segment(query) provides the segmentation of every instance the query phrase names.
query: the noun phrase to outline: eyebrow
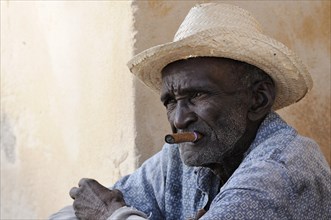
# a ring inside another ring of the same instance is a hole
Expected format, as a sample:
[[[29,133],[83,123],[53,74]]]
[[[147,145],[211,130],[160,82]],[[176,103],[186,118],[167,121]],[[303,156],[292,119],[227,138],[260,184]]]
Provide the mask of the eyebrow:
[[[212,87],[198,86],[194,87],[193,85],[193,87],[185,88],[180,89],[180,93],[185,94],[187,94],[195,92],[200,92],[209,93],[213,91],[214,89]],[[160,100],[163,102],[168,99],[168,98],[172,96],[173,92],[172,92],[167,91],[162,94],[161,95]]]
[[[161,102],[164,103],[169,97],[170,95],[167,91],[166,93],[162,94],[160,98]]]

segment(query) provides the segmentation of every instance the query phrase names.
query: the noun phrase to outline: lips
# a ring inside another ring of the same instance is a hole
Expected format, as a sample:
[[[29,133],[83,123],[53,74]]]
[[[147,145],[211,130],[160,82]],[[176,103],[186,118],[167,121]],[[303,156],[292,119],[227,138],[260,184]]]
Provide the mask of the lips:
[[[171,134],[166,135],[165,138],[165,142],[169,143],[170,144],[176,144],[188,142],[194,143],[198,142],[203,136],[198,132],[195,131],[191,132],[182,132]]]

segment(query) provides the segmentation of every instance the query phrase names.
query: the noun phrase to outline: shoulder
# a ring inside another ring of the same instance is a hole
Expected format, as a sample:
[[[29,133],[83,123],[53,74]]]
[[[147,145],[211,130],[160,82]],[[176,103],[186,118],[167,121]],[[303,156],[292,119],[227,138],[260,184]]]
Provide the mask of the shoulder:
[[[300,216],[310,216],[327,215],[330,204],[329,198],[331,195],[331,174],[330,169],[321,152],[318,145],[312,139],[301,136],[292,129],[283,129],[285,130],[276,132],[260,143],[252,150],[248,153],[241,164],[228,181],[222,188],[218,196],[218,200],[219,204],[224,204],[228,199],[230,203],[235,200],[240,201],[240,204],[246,204],[253,210],[255,206],[260,208],[253,212],[257,212],[263,206],[268,208],[270,213],[279,213],[283,212],[282,216]]]
[[[302,136],[293,128],[283,121],[279,115],[273,112],[269,114],[263,123],[262,123],[254,141],[247,152],[244,159],[243,164],[249,164],[251,160],[254,161],[268,161],[284,167],[290,170],[295,167],[297,169],[302,170],[309,166],[309,170],[319,167],[325,170],[330,170],[330,169],[317,143],[313,140],[307,137]]]

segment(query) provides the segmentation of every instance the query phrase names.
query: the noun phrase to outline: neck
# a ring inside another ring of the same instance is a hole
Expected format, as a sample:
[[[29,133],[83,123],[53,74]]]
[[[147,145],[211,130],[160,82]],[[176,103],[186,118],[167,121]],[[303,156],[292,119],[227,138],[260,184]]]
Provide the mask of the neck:
[[[226,159],[220,163],[215,163],[208,166],[208,167],[212,169],[213,173],[221,180],[221,185],[225,184],[225,183],[230,177],[238,167],[242,161],[243,157],[243,153],[241,157],[239,156],[234,158],[234,157]]]
[[[212,169],[216,176],[217,176],[221,179],[222,185],[227,181],[237,168],[238,168],[244,157],[245,152],[247,151],[251,144],[254,140],[258,129],[260,125],[263,120],[260,121],[255,123],[249,124],[251,125],[247,127],[245,132],[232,149],[230,153],[229,151],[226,155],[225,154],[223,160],[218,163],[209,164],[208,167]]]

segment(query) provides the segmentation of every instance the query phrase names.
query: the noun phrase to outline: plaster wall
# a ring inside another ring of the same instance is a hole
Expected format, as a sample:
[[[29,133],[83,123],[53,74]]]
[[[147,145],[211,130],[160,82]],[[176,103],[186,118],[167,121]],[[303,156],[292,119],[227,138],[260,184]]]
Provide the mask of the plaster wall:
[[[254,15],[264,28],[265,33],[284,43],[298,54],[307,66],[313,78],[314,86],[308,96],[296,104],[278,111],[282,116],[302,134],[315,139],[319,144],[327,160],[331,164],[330,100],[330,1],[216,1],[234,4],[248,10]],[[135,53],[156,45],[171,41],[175,33],[191,7],[197,3],[214,1],[181,1],[150,0],[146,1],[135,1],[136,8],[134,25],[137,32],[135,36]],[[139,163],[162,148],[164,134],[171,131],[166,119],[166,114],[157,94],[153,94],[139,81],[135,80],[136,104],[137,135],[136,144],[138,152],[143,156],[139,158]]]
[[[153,94],[128,72],[126,64],[132,55],[152,46],[171,41],[178,27],[191,7],[196,3],[209,1],[177,1],[149,0],[140,1],[1,1],[1,208],[0,219],[44,219],[51,213],[72,202],[68,195],[69,188],[76,185],[81,177],[95,178],[105,185],[110,185],[120,177],[131,172],[141,163],[160,149],[164,142],[164,134],[171,131],[166,119],[166,114],[157,94]],[[266,32],[295,50],[307,65],[315,84],[314,88],[306,98],[297,104],[278,112],[302,134],[312,137],[319,143],[326,157],[330,163],[330,27],[330,1],[232,1],[231,2],[251,11],[261,23]]]
[[[45,219],[52,213],[73,202],[68,193],[71,187],[76,186],[80,178],[85,177],[94,178],[104,185],[110,185],[121,176],[132,172],[136,166],[136,157],[134,147],[135,130],[134,123],[134,94],[132,77],[126,66],[126,62],[132,56],[133,38],[131,1],[1,1],[1,206],[0,219]]]

